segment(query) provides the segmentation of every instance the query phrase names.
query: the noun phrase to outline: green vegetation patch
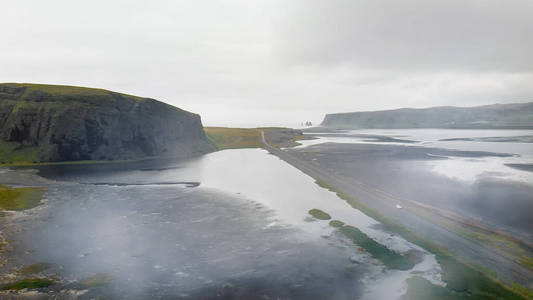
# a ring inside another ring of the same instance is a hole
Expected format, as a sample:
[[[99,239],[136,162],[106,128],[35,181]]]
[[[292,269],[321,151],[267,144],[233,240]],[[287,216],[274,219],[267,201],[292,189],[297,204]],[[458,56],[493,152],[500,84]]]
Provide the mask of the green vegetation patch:
[[[519,263],[531,269],[533,269],[533,258],[529,257],[522,257],[520,258],[519,259]]]
[[[152,156],[147,158],[136,159],[126,160],[84,160],[70,161],[48,162],[28,162],[22,161],[14,163],[9,163],[4,165],[0,165],[0,166],[13,167],[24,167],[43,166],[66,165],[83,165],[106,164],[117,164],[135,162],[147,160],[154,158]]]
[[[409,210],[418,215],[448,229],[468,239],[485,244],[490,246],[504,256],[528,268],[533,269],[533,245],[521,240],[506,233],[491,230],[485,227],[482,227],[474,223],[466,222],[462,220],[457,221],[446,217],[437,216],[422,208],[410,207]]]
[[[450,286],[444,287],[436,285],[421,277],[415,276],[407,280],[408,285],[408,289],[406,293],[401,299],[416,300],[424,300],[428,299],[435,300],[475,299],[524,299],[524,298],[511,292],[506,293],[502,293],[496,289],[491,289],[487,287],[485,290],[461,290],[457,290]],[[533,294],[528,290],[522,287],[515,285],[517,289],[523,290],[521,292],[529,295],[524,297],[528,299],[533,299]]]
[[[362,212],[368,216],[380,222],[386,230],[398,234],[408,241],[421,247],[434,254],[442,269],[442,280],[447,283],[447,288],[457,291],[459,290],[463,291],[464,295],[468,294],[483,299],[533,299],[530,295],[531,291],[516,284],[507,286],[489,273],[483,273],[472,266],[452,256],[447,249],[438,246],[378,212],[364,205],[349,195],[338,190],[321,179],[316,179],[316,183],[320,186],[336,193],[338,197],[348,202],[354,208]]]
[[[333,227],[339,228],[343,226],[344,224],[344,222],[337,220],[333,220],[329,222],[329,225]]]
[[[112,281],[113,277],[109,275],[101,273],[99,273],[92,276],[86,278],[80,281],[80,285],[81,284],[87,287],[92,287],[105,285]]]
[[[0,167],[24,167],[43,166],[66,165],[84,165],[107,164],[118,164],[143,161],[152,159],[155,157],[149,157],[145,158],[136,159],[122,160],[85,160],[69,161],[47,162],[29,162],[21,161],[13,163],[9,163],[4,165],[0,165]]]
[[[424,253],[418,250],[412,249],[411,249],[402,254],[404,257],[410,261],[415,265],[423,261]]]
[[[459,261],[453,257],[449,256],[437,255],[437,259],[441,265],[443,271],[442,276],[442,280],[446,282],[448,288],[457,292],[462,292],[466,294],[470,294],[475,299],[523,299],[523,298],[511,290],[506,288],[500,283],[494,281],[487,278],[487,272],[483,272],[476,269]]]
[[[248,148],[261,148],[263,145],[261,139],[261,130],[257,129],[249,128],[237,128],[215,127],[204,127],[204,130],[209,141],[219,150],[227,149]]]
[[[528,268],[533,270],[533,254],[531,250],[531,246],[513,237],[503,233],[487,231],[481,228],[469,225],[470,224],[457,224],[447,220],[442,220],[437,223],[452,230],[458,234],[466,238],[489,245],[495,249],[501,254]]]
[[[83,97],[106,96],[114,94],[120,95],[138,100],[142,100],[146,98],[131,95],[114,92],[102,89],[94,88],[90,88],[77,86],[59,85],[38,84],[22,83],[5,83],[4,86],[8,86],[14,88],[25,88],[24,94],[38,93],[45,93],[53,96],[74,97]]]
[[[321,220],[327,220],[331,219],[331,216],[327,213],[319,209],[312,209],[307,212],[315,218]]]
[[[466,295],[452,291],[444,287],[439,286],[433,284],[427,280],[418,276],[407,279],[408,289],[406,293],[401,299],[416,300],[425,300],[429,299],[434,300],[450,300],[470,298]]]
[[[410,269],[415,265],[411,261],[402,255],[396,252],[391,250],[367,236],[367,235],[358,229],[352,226],[347,225],[340,227],[340,232],[371,254],[375,258],[379,260],[386,266],[391,269],[406,270]]]
[[[524,298],[529,299],[533,299],[533,291],[530,290],[526,288],[515,283],[513,283],[512,285],[511,283],[510,289],[515,293],[523,296]]]
[[[208,127],[204,127],[204,130],[209,141],[219,150],[228,149],[251,148],[263,148],[261,132],[264,132],[265,138],[270,145],[276,147],[291,147],[301,145],[296,141],[301,140],[312,139],[311,137],[303,135],[301,131],[289,128],[277,127],[247,128]]]
[[[0,210],[23,210],[32,208],[40,204],[40,201],[45,190],[44,188],[27,187],[19,188],[14,188],[0,185]]]
[[[50,264],[44,263],[37,263],[25,267],[19,270],[18,273],[22,275],[26,275],[38,273],[43,271],[49,268],[50,266]]]
[[[7,284],[1,288],[3,289],[1,290],[15,290],[30,289],[34,289],[45,288],[57,282],[53,279],[47,278],[27,278],[11,283]]]
[[[27,147],[21,147],[20,143],[14,142],[10,142],[0,141],[0,165],[9,165],[19,163],[28,162],[26,163],[36,162],[40,161],[40,151],[38,147],[29,146]]]
[[[266,139],[270,145],[278,148],[287,147],[294,147],[302,144],[297,141],[303,140],[316,139],[306,135],[304,135],[302,131],[290,128],[278,127],[264,127],[259,129],[264,131]]]

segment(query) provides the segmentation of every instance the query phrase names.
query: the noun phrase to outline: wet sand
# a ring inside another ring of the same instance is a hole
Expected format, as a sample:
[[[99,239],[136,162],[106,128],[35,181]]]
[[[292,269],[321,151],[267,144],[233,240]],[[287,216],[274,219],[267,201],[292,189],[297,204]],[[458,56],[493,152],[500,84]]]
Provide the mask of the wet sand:
[[[400,198],[408,199],[453,211],[462,215],[487,222],[504,230],[522,236],[533,243],[533,236],[530,230],[533,226],[533,219],[530,212],[533,211],[533,186],[524,183],[486,178],[480,178],[472,184],[452,179],[434,172],[425,162],[435,160],[447,160],[448,156],[469,158],[490,157],[507,157],[513,154],[484,152],[480,151],[462,151],[411,146],[407,147],[394,145],[364,144],[348,144],[326,143],[288,151],[301,158],[314,163],[343,177],[356,180],[394,195]]]
[[[337,190],[348,195],[364,206],[390,219],[440,247],[445,247],[450,250],[461,259],[481,265],[493,271],[500,279],[509,284],[516,283],[532,288],[531,283],[533,276],[533,271],[498,253],[495,249],[466,238],[436,223],[430,218],[420,216],[412,211],[420,208],[421,205],[392,196],[354,179],[344,175],[337,170],[320,163],[320,157],[331,154],[330,160],[335,163],[339,163],[344,166],[345,170],[357,169],[357,159],[351,155],[362,155],[352,150],[348,151],[339,151],[336,147],[350,147],[355,145],[336,143],[281,150],[270,146],[264,141],[266,147],[271,152],[307,174],[332,186]],[[337,150],[324,153],[318,151],[322,147],[330,147]],[[477,154],[458,151],[465,155],[475,156]],[[397,203],[402,203],[403,209],[397,209]],[[425,181],[421,180],[415,184],[423,185]],[[381,157],[387,157],[390,155],[382,152]],[[484,152],[479,155],[489,155],[490,153]],[[429,155],[434,159],[444,159]],[[316,156],[311,156],[314,150]],[[375,150],[367,149],[369,153]],[[437,151],[447,151],[442,148]],[[413,157],[412,153],[407,157]],[[356,165],[347,166],[351,163]]]

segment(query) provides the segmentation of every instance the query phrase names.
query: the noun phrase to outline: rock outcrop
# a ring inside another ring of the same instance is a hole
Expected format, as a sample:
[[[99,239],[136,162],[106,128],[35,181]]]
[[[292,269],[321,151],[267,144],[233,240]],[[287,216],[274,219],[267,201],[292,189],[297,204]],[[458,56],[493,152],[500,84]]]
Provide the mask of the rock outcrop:
[[[191,113],[153,99],[139,97],[98,89],[67,86],[7,83],[0,85],[0,160],[4,163],[88,160],[109,160],[132,159],[157,156],[188,156],[214,150],[207,141],[199,115]]]

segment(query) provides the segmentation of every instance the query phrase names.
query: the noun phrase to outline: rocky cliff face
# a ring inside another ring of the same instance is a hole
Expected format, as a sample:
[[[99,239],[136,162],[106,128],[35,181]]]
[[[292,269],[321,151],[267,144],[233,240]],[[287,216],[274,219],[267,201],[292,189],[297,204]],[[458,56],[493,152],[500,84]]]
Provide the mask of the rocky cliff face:
[[[500,104],[472,107],[435,107],[423,109],[414,109],[406,108],[393,110],[362,112],[344,113],[330,114],[326,115],[321,125],[333,128],[363,129],[370,128],[457,128],[466,129],[470,128],[477,129],[533,129],[533,102],[529,103]]]
[[[65,86],[23,84],[0,84],[0,160],[5,163],[24,161],[29,162],[83,160],[133,159],[154,156],[188,156],[212,150],[212,146],[207,142],[199,116],[153,99],[136,97],[104,90]]]

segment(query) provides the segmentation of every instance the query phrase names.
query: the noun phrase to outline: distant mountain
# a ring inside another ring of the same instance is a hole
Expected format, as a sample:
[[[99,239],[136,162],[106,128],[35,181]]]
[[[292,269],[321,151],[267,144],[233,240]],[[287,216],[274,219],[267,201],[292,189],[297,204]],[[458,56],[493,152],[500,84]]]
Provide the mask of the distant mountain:
[[[86,160],[102,160],[133,159],[156,156],[183,156],[214,150],[207,141],[199,115],[191,113],[153,99],[133,96],[104,90],[80,87],[52,85],[7,83],[0,85],[0,162],[5,163]]]
[[[533,129],[533,102],[528,103],[500,104],[472,107],[436,107],[421,109],[406,108],[391,110],[327,114],[320,125],[331,128],[354,129],[369,129],[374,128],[385,129],[389,128],[393,129],[398,128],[449,128],[472,129]]]

